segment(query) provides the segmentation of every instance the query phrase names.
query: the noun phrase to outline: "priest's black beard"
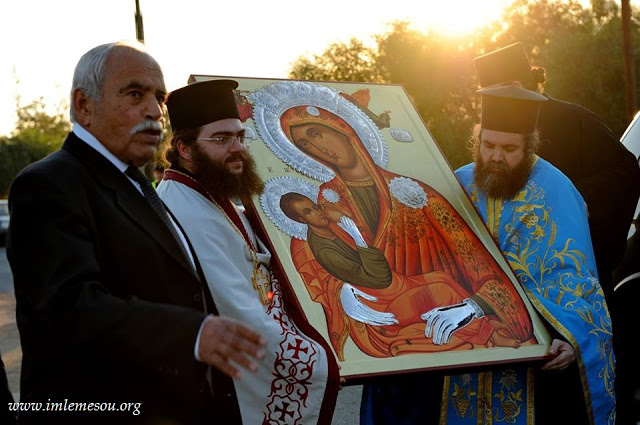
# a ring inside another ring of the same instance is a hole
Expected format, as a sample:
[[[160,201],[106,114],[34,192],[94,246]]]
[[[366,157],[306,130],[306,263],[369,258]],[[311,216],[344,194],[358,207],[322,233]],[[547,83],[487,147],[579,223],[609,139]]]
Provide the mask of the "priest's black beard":
[[[515,197],[518,193],[526,184],[530,176],[531,162],[524,158],[512,171],[506,163],[492,162],[484,164],[481,158],[478,158],[475,167],[474,178],[474,182],[479,190],[488,197],[508,199]],[[499,172],[495,170],[491,168],[499,168]]]
[[[213,196],[217,196],[223,198],[238,198],[242,199],[249,198],[255,194],[261,194],[264,188],[264,182],[257,173],[255,167],[255,162],[250,155],[243,153],[238,153],[230,155],[225,161],[230,162],[239,158],[243,160],[243,170],[241,174],[233,174],[226,167],[224,163],[212,160],[209,156],[201,151],[196,144],[192,152],[192,160],[194,168],[194,175],[200,184]]]

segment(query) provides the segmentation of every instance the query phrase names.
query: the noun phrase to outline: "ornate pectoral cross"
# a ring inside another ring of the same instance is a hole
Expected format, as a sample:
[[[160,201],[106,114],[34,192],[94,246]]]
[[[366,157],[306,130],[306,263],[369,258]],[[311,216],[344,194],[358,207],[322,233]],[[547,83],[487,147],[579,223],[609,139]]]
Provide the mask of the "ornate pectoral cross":
[[[271,288],[271,280],[269,274],[258,264],[255,268],[251,279],[253,287],[259,294],[260,300],[263,305],[269,305],[273,296]]]

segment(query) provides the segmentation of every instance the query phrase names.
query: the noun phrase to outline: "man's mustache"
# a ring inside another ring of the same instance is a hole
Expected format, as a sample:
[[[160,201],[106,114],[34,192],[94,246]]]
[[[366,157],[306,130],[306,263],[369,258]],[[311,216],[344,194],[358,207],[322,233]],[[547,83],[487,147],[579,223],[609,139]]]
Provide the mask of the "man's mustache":
[[[484,164],[485,169],[489,170],[489,172],[494,173],[504,173],[509,171],[509,168],[506,163],[500,162],[491,161]]]
[[[133,127],[130,131],[130,135],[132,136],[138,133],[144,132],[150,130],[157,132],[162,133],[163,127],[162,123],[158,121],[148,119],[139,123]]]
[[[246,161],[246,155],[243,153],[238,152],[230,155],[225,161],[226,162],[231,162],[240,160],[245,161]]]

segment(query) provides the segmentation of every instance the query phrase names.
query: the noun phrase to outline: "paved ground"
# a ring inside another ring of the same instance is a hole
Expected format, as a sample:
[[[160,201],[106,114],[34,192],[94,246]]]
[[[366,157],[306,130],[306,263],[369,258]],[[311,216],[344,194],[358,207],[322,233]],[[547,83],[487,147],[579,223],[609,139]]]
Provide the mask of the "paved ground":
[[[6,368],[10,387],[16,399],[19,392],[20,365],[22,354],[18,333],[15,321],[15,299],[13,291],[13,282],[4,247],[0,247],[0,353]],[[339,395],[332,425],[357,425],[359,420],[359,406],[362,386],[352,386],[343,388]]]
[[[332,425],[355,425],[359,424],[359,413],[360,401],[362,390],[362,386],[351,386],[349,387],[345,387],[340,393],[337,402]]]
[[[12,276],[11,272],[6,256],[6,250],[4,246],[0,246],[0,293],[13,292],[13,287]]]
[[[15,298],[13,292],[13,287],[12,278],[4,247],[0,248],[0,353],[4,362],[11,391],[17,396],[19,388],[20,365],[22,354],[19,337],[15,320]]]

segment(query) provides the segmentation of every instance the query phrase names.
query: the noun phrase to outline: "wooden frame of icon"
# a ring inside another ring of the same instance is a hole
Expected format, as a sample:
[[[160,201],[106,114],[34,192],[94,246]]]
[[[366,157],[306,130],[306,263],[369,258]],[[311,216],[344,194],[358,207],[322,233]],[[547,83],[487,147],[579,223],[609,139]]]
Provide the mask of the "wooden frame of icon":
[[[397,85],[296,81],[192,75],[189,82],[226,77],[240,82],[236,93],[241,119],[259,175],[265,180],[265,191],[245,208],[274,254],[272,268],[280,270],[279,286],[292,298],[289,309],[294,318],[306,321],[321,334],[341,367],[341,375],[351,378],[419,370],[446,369],[541,359],[548,350],[550,338],[521,287],[403,88]]]

